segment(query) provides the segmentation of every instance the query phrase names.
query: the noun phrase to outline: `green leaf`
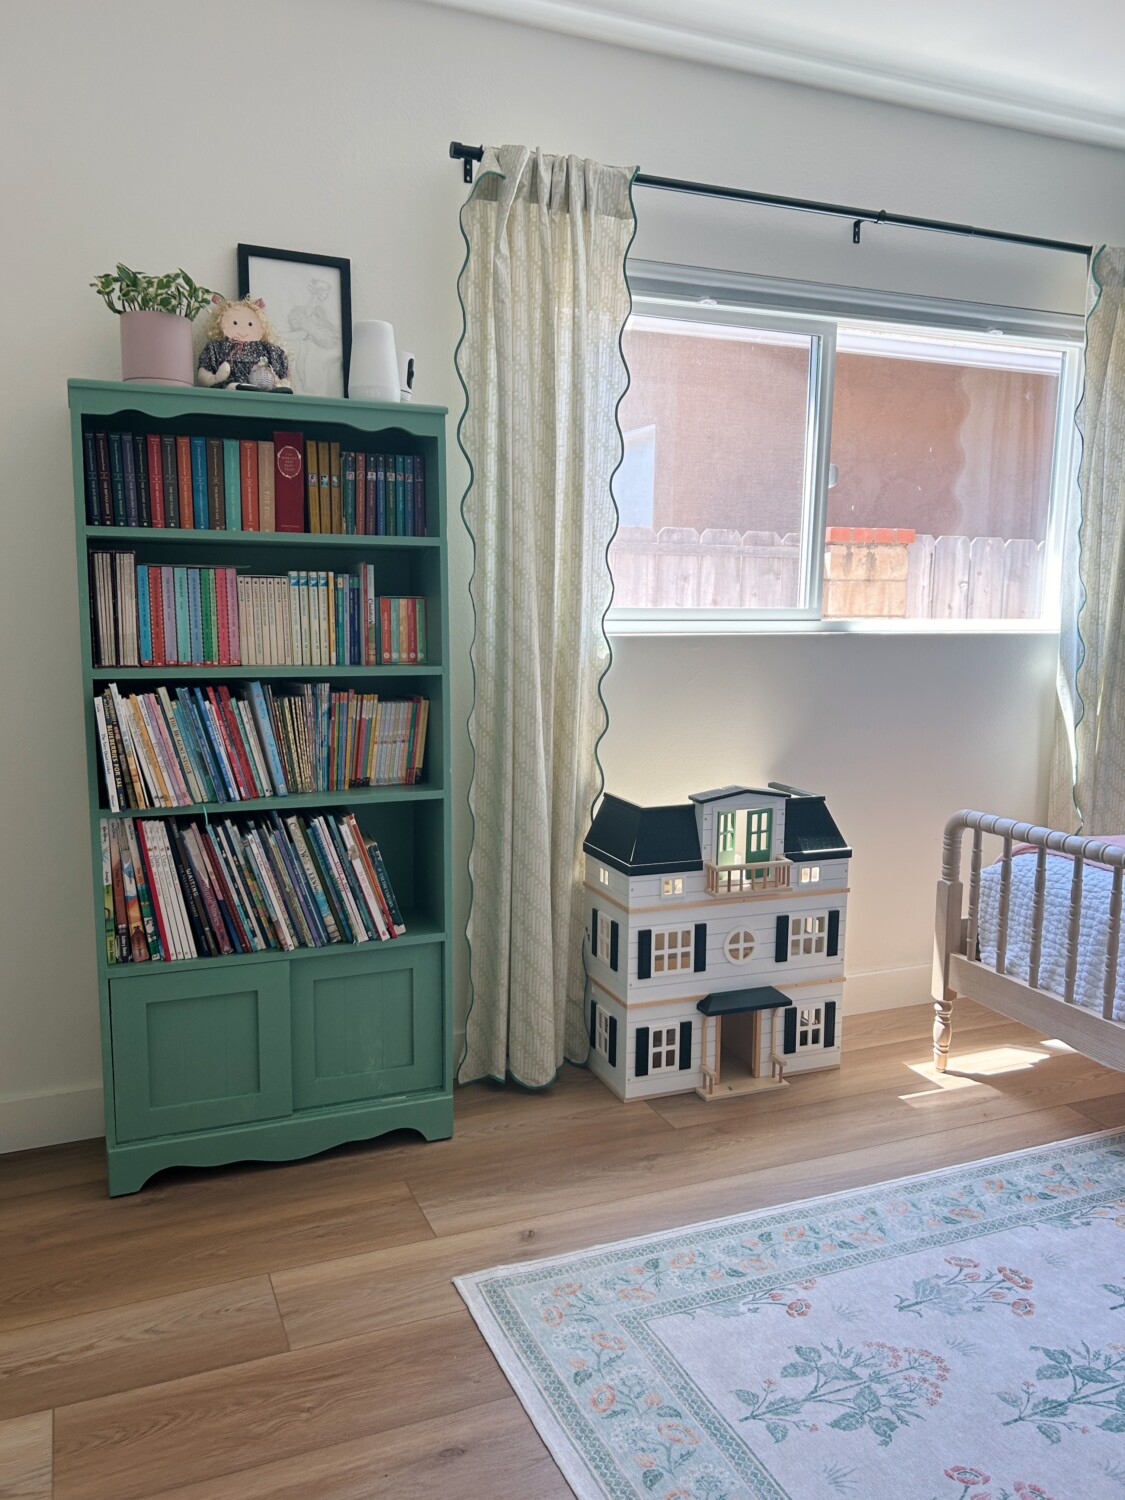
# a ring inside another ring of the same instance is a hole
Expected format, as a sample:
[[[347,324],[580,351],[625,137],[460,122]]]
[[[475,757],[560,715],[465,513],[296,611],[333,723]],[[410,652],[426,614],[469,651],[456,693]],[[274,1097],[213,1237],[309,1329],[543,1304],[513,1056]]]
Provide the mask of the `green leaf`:
[[[898,1427],[898,1423],[891,1417],[884,1415],[873,1415],[868,1418],[868,1425],[879,1437],[884,1444],[889,1442]]]
[[[1076,1365],[1072,1367],[1072,1372],[1079,1380],[1090,1383],[1108,1383],[1112,1378],[1104,1371],[1088,1365]]]
[[[870,1413],[878,1410],[881,1404],[878,1396],[868,1387],[860,1387],[853,1399],[853,1404],[856,1409],[865,1413]]]
[[[790,1398],[781,1398],[770,1405],[770,1414],[778,1416],[796,1416],[800,1414],[803,1404],[798,1400]]]
[[[1020,1399],[1012,1393],[1001,1392],[996,1394],[999,1400],[1007,1406],[1018,1409],[1021,1405]]]
[[[820,1360],[820,1352],[817,1348],[810,1346],[794,1346],[794,1353],[803,1361],[813,1364],[817,1364]]]
[[[1115,1400],[1118,1407],[1125,1409],[1125,1388],[1117,1392]]]
[[[650,1469],[643,1472],[643,1480],[645,1487],[649,1490],[654,1490],[664,1477],[662,1469]]]
[[[1061,1441],[1061,1433],[1057,1426],[1041,1422],[1037,1424],[1037,1429],[1043,1437],[1047,1439],[1052,1445],[1058,1445]]]
[[[1069,1365],[1073,1362],[1071,1354],[1066,1349],[1057,1349],[1042,1347],[1041,1351],[1051,1362],[1062,1364]]]
[[[1068,1378],[1068,1371],[1066,1367],[1054,1364],[1047,1364],[1039,1367],[1036,1371],[1036,1380],[1052,1380]]]
[[[656,1408],[655,1416],[666,1419],[678,1419],[682,1418],[683,1414],[681,1410],[671,1405],[664,1404]]]
[[[843,1431],[853,1431],[866,1425],[866,1418],[863,1413],[850,1409],[842,1413],[829,1424],[831,1428]]]
[[[1118,1433],[1125,1432],[1125,1411],[1114,1413],[1099,1424],[1101,1430],[1114,1433]]]
[[[591,1369],[585,1368],[574,1372],[572,1379],[575,1385],[580,1385],[585,1383],[592,1378],[595,1372]]]
[[[1032,1414],[1039,1417],[1060,1418],[1065,1417],[1069,1411],[1069,1403],[1065,1400],[1042,1399],[1036,1403],[1032,1410]]]
[[[783,1423],[770,1421],[765,1424],[767,1429],[776,1444],[785,1441],[788,1436],[789,1430]]]
[[[781,1378],[800,1378],[805,1377],[813,1373],[815,1367],[809,1363],[793,1361],[783,1366],[780,1372]]]
[[[736,1388],[733,1392],[737,1399],[744,1404],[755,1408],[759,1403],[760,1398],[757,1394],[744,1389]]]

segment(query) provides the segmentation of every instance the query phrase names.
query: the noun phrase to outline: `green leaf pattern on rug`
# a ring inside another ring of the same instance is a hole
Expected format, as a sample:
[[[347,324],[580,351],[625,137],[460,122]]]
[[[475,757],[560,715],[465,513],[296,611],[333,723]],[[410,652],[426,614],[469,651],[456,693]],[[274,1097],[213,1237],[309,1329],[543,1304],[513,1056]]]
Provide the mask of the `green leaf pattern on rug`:
[[[791,1351],[796,1357],[781,1368],[779,1377],[763,1380],[760,1392],[735,1387],[734,1396],[749,1410],[738,1420],[762,1422],[775,1442],[785,1441],[792,1429],[816,1433],[822,1424],[845,1433],[867,1428],[882,1446],[888,1446],[897,1430],[925,1416],[925,1408],[937,1405],[950,1372],[945,1360],[930,1351],[917,1348],[899,1348],[883,1342],[867,1342],[855,1349],[838,1342],[834,1346],[797,1345]]]
[[[1018,1270],[1002,1265],[993,1269],[982,1267],[980,1261],[969,1257],[949,1256],[945,1261],[954,1270],[929,1276],[914,1282],[911,1296],[896,1295],[897,1310],[920,1317],[927,1311],[936,1311],[953,1317],[1004,1306],[1018,1316],[1034,1315],[1035,1305],[1026,1295],[1033,1287],[1033,1279]]]
[[[1112,1434],[1125,1434],[1125,1345],[1114,1344],[1098,1349],[1084,1343],[1074,1348],[1030,1347],[1044,1357],[1035,1372],[1035,1381],[1025,1380],[1018,1392],[996,1392],[997,1398],[1016,1413],[1001,1424],[1006,1427],[1022,1423],[1033,1424],[1040,1436],[1053,1445],[1061,1443],[1065,1432],[1089,1435],[1094,1427]],[[1040,1384],[1050,1382],[1050,1394],[1040,1394]]]

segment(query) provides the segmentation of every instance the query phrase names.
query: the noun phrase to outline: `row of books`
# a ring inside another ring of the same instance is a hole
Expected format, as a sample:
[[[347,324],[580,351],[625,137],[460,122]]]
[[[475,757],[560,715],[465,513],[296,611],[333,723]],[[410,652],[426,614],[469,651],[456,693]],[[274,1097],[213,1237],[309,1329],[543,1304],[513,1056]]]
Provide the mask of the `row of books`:
[[[425,477],[423,457],[409,454],[371,454],[341,448],[340,443],[306,439],[301,432],[275,432],[271,441],[148,433],[85,430],[84,437],[86,516],[89,525],[269,532],[303,532],[357,535],[426,536]]]
[[[378,844],[365,840],[353,815],[281,818],[275,813],[257,819],[207,821],[102,819],[101,852],[106,954],[111,965],[306,948],[392,939],[406,930]]]
[[[224,685],[168,688],[130,695],[111,684],[93,700],[105,789],[110,810],[169,808],[373,786],[415,784],[421,777],[429,706],[426,699],[382,700],[375,694],[333,689],[329,683],[305,683],[278,690],[254,680],[237,696]]]
[[[427,660],[426,603],[424,597],[377,594],[373,564],[361,564],[350,574],[324,570],[294,570],[284,575],[247,575],[232,567],[137,564],[135,552],[91,551],[90,562],[93,659],[96,667],[204,665],[293,666],[423,665]]]

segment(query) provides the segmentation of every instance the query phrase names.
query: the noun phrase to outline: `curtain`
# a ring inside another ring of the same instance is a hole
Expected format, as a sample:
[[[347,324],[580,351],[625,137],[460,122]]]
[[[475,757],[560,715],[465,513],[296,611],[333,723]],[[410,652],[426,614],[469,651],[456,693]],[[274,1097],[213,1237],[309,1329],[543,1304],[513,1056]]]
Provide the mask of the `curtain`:
[[[486,151],[478,180],[460,215],[468,254],[458,283],[465,324],[456,362],[467,402],[458,435],[472,475],[461,509],[475,549],[471,592],[476,622],[471,652],[475,697],[468,725],[475,760],[469,798],[473,829],[469,926],[471,1002],[460,1082],[491,1076],[537,1087],[549,1084],[564,1060],[586,1061],[581,846],[602,783],[596,747],[608,724],[600,684],[610,662],[603,621],[613,593],[606,553],[618,523],[610,483],[622,451],[615,410],[628,382],[619,340],[631,304],[623,264],[634,230],[630,170],[507,146]]]
[[[1084,390],[1077,417],[1082,443],[1079,471],[1079,500],[1064,542],[1058,707],[1049,817],[1054,827],[1097,833],[1125,831],[1125,249],[1102,247],[1093,259],[1089,281]]]

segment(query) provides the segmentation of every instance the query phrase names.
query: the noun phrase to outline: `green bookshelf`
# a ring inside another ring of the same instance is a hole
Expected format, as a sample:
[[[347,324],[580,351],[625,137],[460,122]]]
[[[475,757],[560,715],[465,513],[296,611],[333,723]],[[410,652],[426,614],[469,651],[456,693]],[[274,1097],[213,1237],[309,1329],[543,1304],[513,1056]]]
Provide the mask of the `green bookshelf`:
[[[432,1141],[452,1135],[450,758],[444,408],[76,380],[69,383],[94,924],[101,1030],[109,1193],[131,1194],[164,1167],[298,1159],[340,1144],[407,1128]],[[106,946],[100,830],[103,818],[255,817],[275,810],[286,813],[352,812],[364,836],[379,843],[407,928],[393,940],[138,963],[110,964]],[[93,699],[112,681],[129,693],[164,685],[328,680],[381,696],[422,695],[430,701],[422,779],[417,783],[115,813],[105,804]],[[426,598],[428,659],[424,666],[95,666],[90,621],[90,552],[133,551],[139,563],[232,566],[254,573],[373,564],[379,592],[420,594]],[[90,525],[86,516],[84,434],[97,431],[270,440],[275,430],[291,430],[350,449],[411,453],[424,462],[427,533],[424,537],[280,533]]]

